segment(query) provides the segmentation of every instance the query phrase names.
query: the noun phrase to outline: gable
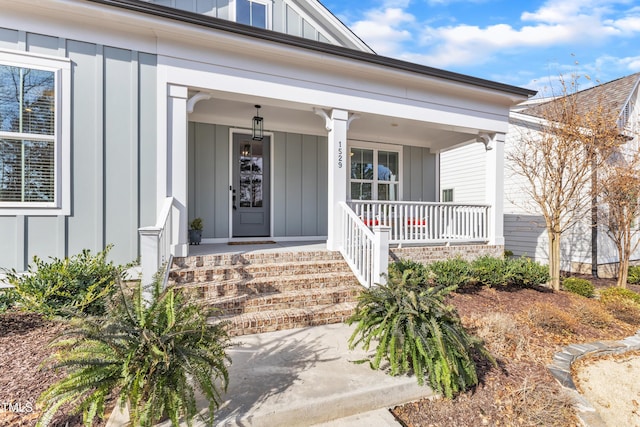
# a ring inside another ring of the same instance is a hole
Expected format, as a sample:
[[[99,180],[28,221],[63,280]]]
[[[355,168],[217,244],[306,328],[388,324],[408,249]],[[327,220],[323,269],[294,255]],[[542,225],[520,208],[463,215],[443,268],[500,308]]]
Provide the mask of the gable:
[[[374,52],[334,15],[319,2],[315,0],[144,0],[144,2],[241,23],[271,30],[290,35],[372,53]]]

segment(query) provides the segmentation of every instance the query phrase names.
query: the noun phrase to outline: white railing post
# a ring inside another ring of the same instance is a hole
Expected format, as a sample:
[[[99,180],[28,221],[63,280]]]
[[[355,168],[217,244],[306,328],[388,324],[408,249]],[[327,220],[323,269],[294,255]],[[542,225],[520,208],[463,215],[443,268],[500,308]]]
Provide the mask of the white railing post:
[[[140,243],[141,249],[140,264],[141,262],[142,275],[141,279],[143,287],[147,286],[152,284],[154,276],[161,266],[160,263],[160,240],[162,229],[158,227],[151,226],[139,228]]]
[[[374,234],[373,249],[373,275],[372,279],[373,283],[386,284],[386,275],[388,271],[389,259],[389,244],[391,228],[387,226],[374,226],[372,230]]]
[[[171,250],[174,236],[171,234],[172,226],[174,199],[171,197],[167,197],[164,202],[155,226],[142,227],[138,229],[140,240],[140,261],[142,273],[140,278],[144,287],[152,284],[155,275],[163,265],[171,263]],[[168,272],[170,265],[168,265],[166,271]]]

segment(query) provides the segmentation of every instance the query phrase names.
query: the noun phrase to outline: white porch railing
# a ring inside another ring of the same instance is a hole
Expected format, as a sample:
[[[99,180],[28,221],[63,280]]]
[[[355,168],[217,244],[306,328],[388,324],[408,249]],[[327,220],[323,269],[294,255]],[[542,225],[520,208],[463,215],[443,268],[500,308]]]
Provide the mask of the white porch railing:
[[[155,226],[151,226],[139,228],[139,232],[141,249],[141,257],[142,281],[143,285],[151,284],[154,276],[162,266],[171,262],[172,258],[172,233],[174,197],[167,197],[164,203],[157,222]],[[168,272],[169,268],[167,268],[166,273]]]
[[[346,203],[341,202],[339,206],[342,228],[342,236],[343,240],[340,246],[340,251],[361,284],[366,287],[370,287],[376,283],[382,283],[385,279],[383,275],[387,273],[389,252],[389,227],[373,227],[373,231],[362,221]]]
[[[377,225],[390,227],[390,244],[430,243],[481,242],[489,241],[488,219],[489,205],[456,204],[450,203],[418,202],[370,201],[352,201],[348,203],[355,213],[356,217],[362,220],[366,226],[372,227]]]

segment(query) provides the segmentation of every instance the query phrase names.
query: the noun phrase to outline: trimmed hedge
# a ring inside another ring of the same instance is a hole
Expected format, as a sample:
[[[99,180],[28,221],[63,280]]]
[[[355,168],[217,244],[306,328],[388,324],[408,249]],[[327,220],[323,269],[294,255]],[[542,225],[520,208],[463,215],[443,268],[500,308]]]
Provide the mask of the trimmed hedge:
[[[535,287],[547,283],[549,279],[548,267],[524,257],[503,259],[497,257],[483,256],[471,262],[466,261],[460,258],[454,258],[443,261],[437,261],[426,265],[424,270],[412,261],[401,261],[390,266],[390,272],[401,272],[407,269],[412,269],[414,274],[422,278],[421,282],[449,287],[453,286],[457,288],[472,284],[492,287],[501,286]]]

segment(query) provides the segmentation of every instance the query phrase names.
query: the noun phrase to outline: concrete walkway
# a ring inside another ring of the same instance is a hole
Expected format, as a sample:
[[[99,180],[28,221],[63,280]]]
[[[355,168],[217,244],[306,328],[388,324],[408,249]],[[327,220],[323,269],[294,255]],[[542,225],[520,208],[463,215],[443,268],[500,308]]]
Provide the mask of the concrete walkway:
[[[399,427],[400,425],[388,410],[394,406],[434,395],[428,386],[418,386],[414,376],[391,377],[383,371],[373,371],[368,363],[356,364],[351,361],[363,359],[366,354],[359,348],[350,352],[347,342],[355,326],[350,327],[344,323],[236,337],[232,340],[236,345],[230,349],[229,354],[233,362],[229,369],[230,384],[222,405],[215,417],[215,427],[283,427],[307,426],[326,427]],[[128,416],[116,410],[109,421],[108,427],[125,426]],[[204,425],[196,418],[193,425],[198,426]],[[206,403],[202,401],[198,404],[204,410]],[[162,427],[171,425],[167,420]]]
[[[355,364],[351,361],[362,359],[366,354],[360,350],[349,351],[347,341],[354,328],[341,324],[324,326],[282,331],[239,337],[233,340],[241,344],[229,352],[233,362],[229,370],[230,383],[225,403],[216,415],[216,426],[309,426],[321,424],[326,427],[351,426],[399,426],[387,409],[394,406],[434,395],[428,387],[419,387],[414,377],[390,377],[382,371],[373,371],[368,364]]]

